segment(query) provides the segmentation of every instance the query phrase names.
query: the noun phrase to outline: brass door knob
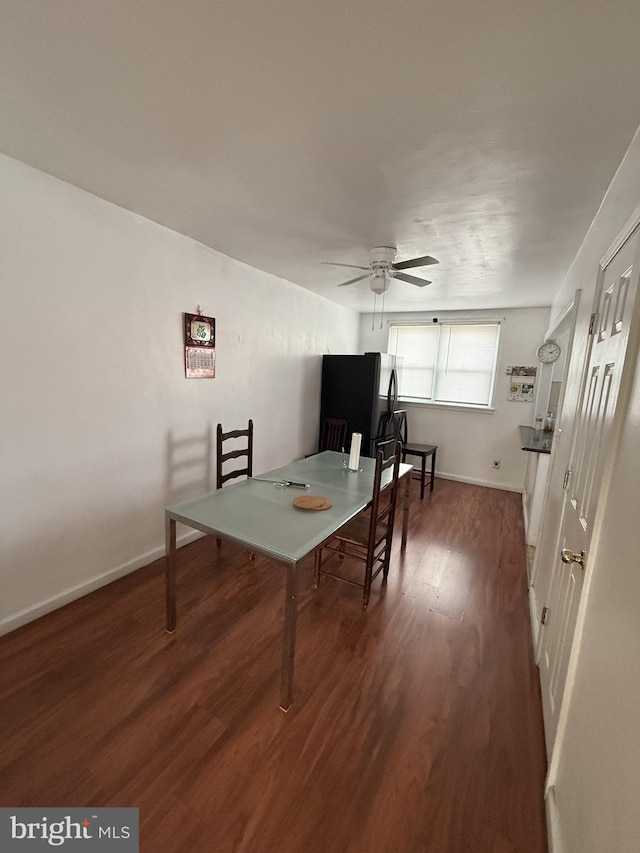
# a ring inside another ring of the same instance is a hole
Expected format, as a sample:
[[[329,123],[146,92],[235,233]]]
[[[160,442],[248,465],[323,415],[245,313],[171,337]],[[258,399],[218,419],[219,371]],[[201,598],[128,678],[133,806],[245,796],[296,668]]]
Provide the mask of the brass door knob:
[[[581,553],[576,553],[567,548],[563,548],[561,552],[561,559],[563,563],[571,563],[573,562],[578,563],[584,570],[584,565],[586,554],[586,550],[581,550]]]

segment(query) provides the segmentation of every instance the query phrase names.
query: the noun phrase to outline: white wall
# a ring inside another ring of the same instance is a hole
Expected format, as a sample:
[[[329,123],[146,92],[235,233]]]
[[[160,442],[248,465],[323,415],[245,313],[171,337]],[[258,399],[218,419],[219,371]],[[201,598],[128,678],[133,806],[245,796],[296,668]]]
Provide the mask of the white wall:
[[[402,404],[407,411],[410,441],[438,445],[437,472],[440,476],[507,490],[523,491],[527,454],[521,450],[518,425],[532,425],[534,404],[508,401],[509,378],[505,368],[510,365],[539,366],[536,354],[549,322],[549,309],[529,308],[486,311],[442,312],[435,310],[425,313],[391,313],[385,316],[382,330],[378,318],[372,331],[372,315],[363,315],[360,324],[360,351],[387,351],[388,327],[391,322],[431,322],[434,315],[443,321],[464,318],[503,319],[495,396],[495,412],[491,413],[455,410],[427,405]],[[500,459],[500,469],[492,468],[493,459]]]
[[[627,367],[634,372],[628,399],[623,399],[620,440],[608,465],[611,476],[608,492],[603,493],[598,512],[600,522],[593,534],[575,645],[548,780],[555,788],[555,806],[551,806],[556,835],[554,849],[563,853],[635,853],[640,847],[640,740],[638,736],[638,711],[640,704],[640,572],[637,567],[640,542],[638,511],[640,504],[640,384],[636,329],[631,332]],[[583,288],[573,356],[570,365],[572,396],[564,405],[576,405],[575,385],[584,357],[589,317],[592,309],[598,263],[640,206],[640,138],[637,134],[617,173],[554,304],[553,313],[557,316],[576,288]]]
[[[322,352],[357,352],[358,315],[291,284],[247,266],[16,161],[0,156],[0,271],[2,294],[0,321],[1,401],[0,634],[162,554],[164,538],[163,506],[214,485],[212,456],[216,422],[230,428],[243,426],[250,416],[255,422],[254,470],[258,473],[300,456],[316,447]],[[217,321],[217,377],[213,380],[184,379],[182,312],[194,312],[198,304]]]

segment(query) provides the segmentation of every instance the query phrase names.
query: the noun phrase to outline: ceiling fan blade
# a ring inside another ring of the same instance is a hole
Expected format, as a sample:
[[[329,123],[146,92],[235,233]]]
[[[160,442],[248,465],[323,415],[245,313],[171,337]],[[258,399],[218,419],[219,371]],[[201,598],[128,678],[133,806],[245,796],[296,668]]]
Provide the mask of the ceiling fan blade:
[[[393,277],[395,278],[417,286],[423,287],[432,283],[431,281],[423,279],[410,275],[403,273],[398,273]]]
[[[365,266],[346,264],[335,262],[321,262],[322,264],[327,265],[340,266],[358,269],[365,270],[369,270],[371,267]]]
[[[371,276],[367,275],[362,275],[342,283],[337,286],[341,286],[340,287],[352,284],[359,281],[367,278]]]
[[[392,269],[398,270],[402,270],[411,268],[431,265],[440,263],[439,261],[431,256],[426,256],[418,257],[413,259],[392,264]]]

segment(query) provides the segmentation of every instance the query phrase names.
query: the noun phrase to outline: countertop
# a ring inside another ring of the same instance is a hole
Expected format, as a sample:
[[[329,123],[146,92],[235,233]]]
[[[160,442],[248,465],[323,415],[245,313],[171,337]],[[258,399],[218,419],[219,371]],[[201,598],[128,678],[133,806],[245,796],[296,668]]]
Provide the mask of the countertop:
[[[546,432],[542,430],[535,430],[534,427],[519,425],[521,449],[525,451],[550,454],[553,436],[553,431]]]

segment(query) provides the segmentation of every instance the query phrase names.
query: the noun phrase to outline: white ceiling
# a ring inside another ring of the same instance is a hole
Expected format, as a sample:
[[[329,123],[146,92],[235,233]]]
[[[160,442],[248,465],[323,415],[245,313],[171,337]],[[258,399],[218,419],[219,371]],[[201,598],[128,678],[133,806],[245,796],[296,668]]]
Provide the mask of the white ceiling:
[[[423,289],[395,281],[386,297],[385,311],[549,305],[640,122],[637,45],[640,28],[640,4],[629,0],[528,0],[201,0],[2,0],[0,16],[0,150],[225,253],[358,310],[371,311],[373,297],[366,281],[342,289],[335,286],[357,273],[320,264],[323,260],[366,265],[369,247],[395,244],[399,260],[429,253],[440,259],[440,266],[419,270],[434,283]]]

